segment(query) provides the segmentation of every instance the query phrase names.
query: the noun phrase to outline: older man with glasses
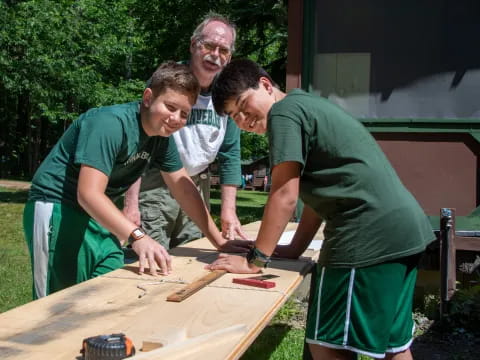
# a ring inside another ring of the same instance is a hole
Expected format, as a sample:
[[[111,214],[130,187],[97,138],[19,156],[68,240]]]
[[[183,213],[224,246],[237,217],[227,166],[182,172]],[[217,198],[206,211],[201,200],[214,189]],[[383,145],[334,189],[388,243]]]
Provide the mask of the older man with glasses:
[[[243,243],[233,240],[238,237],[246,239],[236,213],[236,198],[237,186],[241,184],[240,149],[240,131],[230,117],[218,115],[215,111],[211,99],[210,88],[216,74],[230,61],[234,48],[236,33],[235,25],[225,17],[214,13],[209,13],[192,33],[190,48],[191,58],[188,64],[201,85],[201,93],[188,118],[186,126],[173,135],[185,169],[197,185],[207,206],[209,207],[210,193],[210,179],[208,167],[218,156],[222,197],[221,214],[222,235],[231,241],[227,243],[233,251],[242,249],[236,246]],[[142,226],[149,235],[168,249],[201,237],[201,232],[182,210],[172,196],[162,179],[158,177],[158,169],[150,168],[144,175],[126,194],[124,213],[133,221]],[[221,251],[229,251],[227,247]]]

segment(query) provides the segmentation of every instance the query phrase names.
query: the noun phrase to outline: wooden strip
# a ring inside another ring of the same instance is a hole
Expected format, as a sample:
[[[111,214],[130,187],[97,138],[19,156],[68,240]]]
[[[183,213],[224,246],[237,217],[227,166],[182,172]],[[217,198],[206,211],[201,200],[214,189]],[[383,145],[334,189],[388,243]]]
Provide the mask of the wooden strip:
[[[173,293],[167,297],[167,301],[180,302],[184,300],[215,280],[224,275],[228,271],[222,270],[215,270],[205,275],[189,284],[181,289]]]

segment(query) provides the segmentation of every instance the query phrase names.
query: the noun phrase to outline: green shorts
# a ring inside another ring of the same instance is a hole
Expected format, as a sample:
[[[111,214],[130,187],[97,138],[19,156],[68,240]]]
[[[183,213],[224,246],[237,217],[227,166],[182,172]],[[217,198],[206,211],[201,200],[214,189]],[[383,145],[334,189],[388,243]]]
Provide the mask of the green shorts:
[[[395,353],[403,351],[409,348],[412,341],[414,326],[412,315],[412,303],[417,274],[417,267],[419,256],[416,255],[390,262],[359,268],[333,268],[317,265],[315,286],[310,293],[311,298],[307,321],[306,341],[311,344],[315,344],[335,349],[347,350],[376,358],[383,358],[386,353]]]
[[[25,207],[23,220],[25,236],[31,257],[33,280],[33,290],[34,298],[39,298],[81,282],[117,269],[123,266],[123,252],[117,238],[85,213],[64,204],[53,203],[40,201],[28,201]]]

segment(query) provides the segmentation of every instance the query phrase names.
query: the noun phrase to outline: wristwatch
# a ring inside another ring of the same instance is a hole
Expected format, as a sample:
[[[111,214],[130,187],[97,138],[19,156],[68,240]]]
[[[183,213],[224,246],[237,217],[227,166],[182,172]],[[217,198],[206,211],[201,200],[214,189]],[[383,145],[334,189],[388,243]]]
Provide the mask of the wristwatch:
[[[256,266],[260,268],[266,268],[271,261],[270,257],[265,255],[259,250],[255,247],[253,247],[248,253],[246,259],[247,257],[247,262]]]
[[[142,228],[138,227],[139,228],[135,228],[131,233],[128,239],[128,243],[131,244],[135,241],[139,240],[145,236],[146,234],[146,233]]]

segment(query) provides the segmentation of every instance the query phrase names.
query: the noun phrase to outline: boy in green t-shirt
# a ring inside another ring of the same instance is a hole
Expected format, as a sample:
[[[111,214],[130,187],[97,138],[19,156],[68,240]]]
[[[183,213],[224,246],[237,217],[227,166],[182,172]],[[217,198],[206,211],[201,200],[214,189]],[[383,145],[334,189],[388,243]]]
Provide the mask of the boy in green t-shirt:
[[[92,109],[81,115],[65,132],[35,173],[24,213],[24,225],[25,235],[31,256],[35,299],[123,266],[122,244],[129,242],[139,257],[139,273],[149,268],[151,275],[156,274],[158,268],[166,275],[172,270],[170,256],[164,248],[124,216],[114,203],[141,175],[150,162],[157,166],[166,183],[182,207],[197,224],[216,248],[226,251],[240,251],[247,246],[247,242],[224,240],[216,227],[195,186],[182,166],[175,143],[170,135],[185,125],[187,117],[198,96],[200,88],[198,81],[186,65],[168,62],[161,65],[152,76],[152,81],[144,91],[141,101]]]
[[[306,337],[313,357],[319,359],[352,359],[358,353],[378,358],[411,359],[410,346],[414,324],[412,318],[412,302],[419,256],[435,237],[422,209],[410,193],[403,185],[374,139],[359,121],[326,100],[297,89],[287,94],[279,90],[266,72],[251,60],[236,60],[226,66],[215,82],[212,92],[215,108],[218,113],[230,115],[241,129],[259,134],[268,133],[271,168],[271,188],[261,227],[254,247],[246,257],[221,254],[218,259],[207,267],[211,269],[223,269],[238,273],[256,273],[269,263],[271,254],[281,257],[297,258],[304,252],[323,221],[325,221],[325,238],[316,270],[316,284],[311,290],[311,305],[308,315]],[[298,197],[304,201],[304,210],[292,243],[286,246],[276,245],[295,208]]]

